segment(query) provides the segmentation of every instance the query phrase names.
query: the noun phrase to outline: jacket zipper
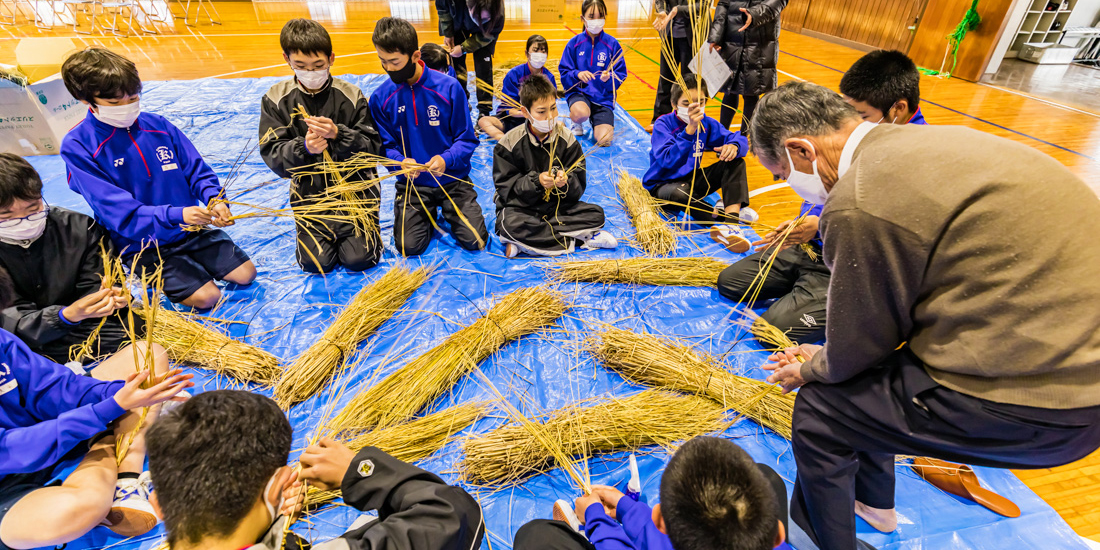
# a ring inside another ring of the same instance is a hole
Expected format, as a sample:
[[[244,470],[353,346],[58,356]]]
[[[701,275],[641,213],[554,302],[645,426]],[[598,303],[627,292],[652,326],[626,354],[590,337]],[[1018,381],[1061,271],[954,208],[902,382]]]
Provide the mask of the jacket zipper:
[[[129,128],[127,128],[127,134],[133,144],[139,153],[147,172],[147,174],[151,179],[151,172],[146,161],[142,151],[132,136]]]
[[[410,91],[412,98],[412,106],[414,114],[414,125],[419,126],[417,108],[415,100],[415,91],[413,85],[409,85]]]

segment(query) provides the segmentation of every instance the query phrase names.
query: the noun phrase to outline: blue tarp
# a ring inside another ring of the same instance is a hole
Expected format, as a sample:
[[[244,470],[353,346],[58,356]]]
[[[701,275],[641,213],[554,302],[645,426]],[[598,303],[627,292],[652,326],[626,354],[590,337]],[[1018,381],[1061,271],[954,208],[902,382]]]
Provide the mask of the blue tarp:
[[[634,330],[686,339],[701,351],[726,356],[730,370],[761,379],[764,354],[754,342],[736,340],[740,332],[731,323],[731,305],[713,289],[639,286],[563,285],[575,305],[555,330],[521,338],[481,364],[482,370],[497,387],[524,394],[510,399],[529,415],[552,410],[591,396],[627,394],[641,390],[595,362],[580,346],[586,332],[605,322]],[[250,219],[228,229],[229,234],[255,260],[260,276],[249,288],[226,288],[227,301],[213,316],[245,322],[225,327],[231,335],[289,360],[306,349],[359,289],[379,276],[399,259],[392,245],[392,183],[383,185],[382,228],[388,248],[380,266],[363,273],[336,272],[325,277],[304,275],[294,261],[292,220]],[[465,252],[447,235],[434,241],[425,254],[409,263],[438,265],[437,273],[409,300],[408,305],[363,345],[344,399],[435,345],[486,310],[495,295],[546,282],[537,261],[503,258],[502,244],[493,237],[487,252]],[[860,537],[881,548],[989,549],[1020,548],[1086,548],[1058,515],[1008,471],[977,468],[982,484],[1018,503],[1023,516],[1011,520],[941,492],[916,477],[907,467],[899,467],[897,489],[898,531],[880,535],[860,520]],[[187,134],[223,180],[242,152],[251,149],[257,139],[260,97],[278,78],[146,82],[142,108],[165,116]],[[609,229],[623,239],[618,250],[577,253],[575,259],[632,257],[643,255],[624,241],[634,232],[614,193],[614,172],[621,168],[640,176],[648,166],[649,135],[621,109],[616,109],[616,136],[613,146],[595,152],[588,158],[588,199],[605,207]],[[484,506],[489,536],[484,547],[509,548],[515,531],[529,519],[549,517],[552,501],[577,497],[566,475],[559,470],[532,478],[517,488],[494,492],[470,488]],[[727,431],[758,461],[772,465],[789,483],[795,478],[789,442],[744,420]],[[250,154],[233,180],[231,193],[256,188],[238,199],[251,204],[284,205],[287,197],[286,181],[260,186],[275,179],[257,153]],[[31,159],[45,181],[44,196],[51,203],[91,214],[83,199],[68,189],[62,160],[56,156]],[[484,140],[475,153],[472,176],[490,232],[494,221],[491,143]],[[300,523],[295,529],[314,541],[340,535],[359,514],[347,507],[336,507],[313,516],[311,526]],[[163,527],[139,539],[125,541],[100,527],[67,548],[151,549],[162,541]],[[296,455],[315,428],[330,394],[323,393],[291,410]],[[644,500],[656,503],[660,476],[669,455],[656,447],[639,454]],[[593,482],[623,487],[628,477],[624,453],[600,456],[590,461]],[[702,234],[682,239],[676,256],[711,256],[732,262],[738,259]],[[493,398],[493,394],[469,376],[432,408]],[[462,451],[453,443],[420,465],[452,481]],[[198,390],[231,386],[229,380],[198,370]],[[345,76],[369,94],[383,78],[377,75]],[[484,432],[502,423],[498,417],[478,421],[467,433]],[[586,149],[592,146],[591,132],[581,140]]]

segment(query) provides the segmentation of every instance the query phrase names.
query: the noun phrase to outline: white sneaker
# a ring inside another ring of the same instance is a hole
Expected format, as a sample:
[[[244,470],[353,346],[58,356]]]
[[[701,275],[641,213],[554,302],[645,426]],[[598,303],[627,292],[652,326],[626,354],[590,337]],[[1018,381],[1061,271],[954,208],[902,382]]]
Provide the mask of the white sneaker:
[[[589,249],[612,249],[617,247],[617,238],[609,232],[604,230],[601,230],[596,233],[584,241],[584,248]]]
[[[581,523],[570,504],[564,500],[556,500],[553,506],[553,519],[567,524],[575,531],[583,535],[584,532],[581,528]]]
[[[572,123],[572,132],[577,136],[584,136],[584,130],[582,124]]]
[[[743,223],[753,223],[758,221],[759,217],[758,213],[754,210],[746,206],[741,209],[738,214],[739,220]]]
[[[751,242],[742,236],[739,230],[736,226],[726,225],[718,225],[711,228],[710,235],[712,239],[722,245],[731,252],[740,254],[748,251],[751,247]]]
[[[151,480],[144,482],[141,478],[135,479],[127,478],[117,480],[114,501],[110,510],[101,524],[106,526],[115,533],[125,537],[133,537],[142,535],[153,529],[159,521],[148,499],[147,485],[151,487]]]

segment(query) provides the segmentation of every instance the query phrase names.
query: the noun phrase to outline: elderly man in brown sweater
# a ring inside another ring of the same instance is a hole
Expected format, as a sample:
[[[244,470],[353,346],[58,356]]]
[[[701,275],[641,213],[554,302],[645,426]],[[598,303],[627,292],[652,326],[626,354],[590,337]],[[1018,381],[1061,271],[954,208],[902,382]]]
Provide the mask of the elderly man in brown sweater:
[[[1054,159],[1027,146],[965,127],[866,124],[835,92],[813,84],[791,81],[761,99],[751,124],[752,147],[762,164],[806,199],[825,206],[820,220],[824,262],[833,271],[828,293],[826,345],[796,347],[773,356],[769,380],[789,391],[800,388],[794,412],[793,449],[798,471],[792,502],[791,518],[818,547],[827,550],[856,549],[854,507],[879,527],[894,525],[894,454],[921,455],[992,467],[1043,468],[1073,462],[1100,446],[1100,201],[1085,184]]]

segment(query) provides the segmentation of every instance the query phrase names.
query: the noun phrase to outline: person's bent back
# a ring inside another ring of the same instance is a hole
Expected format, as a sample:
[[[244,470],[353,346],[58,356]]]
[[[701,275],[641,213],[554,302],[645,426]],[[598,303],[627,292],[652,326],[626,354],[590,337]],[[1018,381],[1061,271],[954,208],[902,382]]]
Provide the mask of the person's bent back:
[[[448,485],[435,475],[398,460],[371,446],[357,453],[327,438],[305,450],[300,458],[302,468],[297,478],[287,462],[292,439],[292,427],[273,400],[263,396],[242,391],[219,390],[200,394],[161,419],[146,436],[150,468],[156,490],[153,501],[165,519],[169,549],[253,549],[309,548],[308,542],[284,540],[284,536],[298,538],[286,528],[286,513],[294,513],[301,496],[303,480],[320,489],[342,488],[344,503],[360,510],[377,510],[380,518],[321,545],[317,548],[366,549],[468,550],[479,547],[484,530],[479,504],[462,489]]]

